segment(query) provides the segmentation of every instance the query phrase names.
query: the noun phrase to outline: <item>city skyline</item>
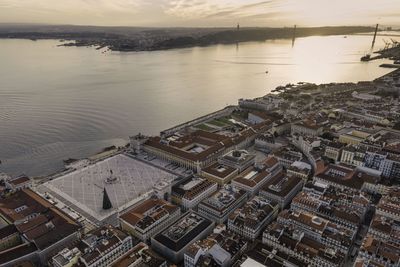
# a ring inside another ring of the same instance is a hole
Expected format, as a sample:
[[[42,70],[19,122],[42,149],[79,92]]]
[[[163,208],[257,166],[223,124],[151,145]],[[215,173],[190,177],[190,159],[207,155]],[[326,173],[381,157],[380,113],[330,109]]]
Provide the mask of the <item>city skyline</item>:
[[[396,0],[373,0],[368,2],[361,0],[346,1],[342,0],[334,1],[303,0],[299,1],[289,0],[269,0],[265,1],[243,0],[230,1],[226,0],[215,1],[207,0],[120,0],[116,1],[96,0],[76,0],[66,1],[32,0],[21,1],[11,0],[0,0],[0,23],[30,23],[116,26],[185,27],[228,27],[239,22],[242,26],[265,26],[276,27],[289,26],[295,24],[302,26],[353,25],[371,25],[378,23],[384,26],[399,26],[399,22],[395,19],[400,16],[400,8]]]

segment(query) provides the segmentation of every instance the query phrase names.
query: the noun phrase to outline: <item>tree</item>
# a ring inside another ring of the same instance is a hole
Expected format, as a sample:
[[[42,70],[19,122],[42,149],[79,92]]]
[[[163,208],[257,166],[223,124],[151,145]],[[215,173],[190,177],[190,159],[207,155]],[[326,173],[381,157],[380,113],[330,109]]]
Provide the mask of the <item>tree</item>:
[[[108,210],[108,209],[112,208],[112,204],[110,200],[107,192],[105,188],[104,187],[103,194],[103,208],[104,210]]]

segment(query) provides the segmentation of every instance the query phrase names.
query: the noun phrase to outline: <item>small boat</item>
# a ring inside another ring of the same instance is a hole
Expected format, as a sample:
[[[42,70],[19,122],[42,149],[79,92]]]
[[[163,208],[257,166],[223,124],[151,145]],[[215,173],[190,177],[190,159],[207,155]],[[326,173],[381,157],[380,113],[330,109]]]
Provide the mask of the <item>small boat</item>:
[[[371,57],[370,54],[368,54],[366,55],[362,57],[361,56],[361,61],[369,61]]]

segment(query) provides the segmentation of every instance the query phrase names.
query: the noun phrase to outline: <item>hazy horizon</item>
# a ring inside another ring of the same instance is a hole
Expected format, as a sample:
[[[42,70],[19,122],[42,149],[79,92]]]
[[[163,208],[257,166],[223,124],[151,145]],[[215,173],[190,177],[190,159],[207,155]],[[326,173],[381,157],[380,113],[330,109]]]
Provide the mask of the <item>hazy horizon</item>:
[[[217,1],[203,0],[117,0],[110,1],[104,0],[61,0],[57,1],[51,0],[0,0],[0,23],[15,24],[35,24],[89,26],[152,27],[231,27],[239,22],[243,27],[282,27],[296,24],[302,27],[337,26],[370,26],[378,23],[383,26],[399,26],[400,6],[398,0],[354,0],[350,1],[340,0],[335,1],[319,0],[269,0],[265,1],[253,0],[221,0]]]

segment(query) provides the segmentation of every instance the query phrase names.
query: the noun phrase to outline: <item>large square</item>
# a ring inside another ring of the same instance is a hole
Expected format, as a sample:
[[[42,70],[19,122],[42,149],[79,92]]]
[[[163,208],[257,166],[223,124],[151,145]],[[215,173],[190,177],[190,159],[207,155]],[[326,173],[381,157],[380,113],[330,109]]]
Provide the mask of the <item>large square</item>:
[[[140,161],[123,154],[119,154],[114,156],[77,170],[50,181],[44,184],[45,190],[50,193],[54,193],[59,196],[67,202],[66,204],[74,206],[100,221],[135,204],[152,192],[152,188],[154,184],[163,179],[172,180],[175,176],[163,170]],[[112,204],[112,208],[108,210],[103,210],[103,190],[105,189]]]

